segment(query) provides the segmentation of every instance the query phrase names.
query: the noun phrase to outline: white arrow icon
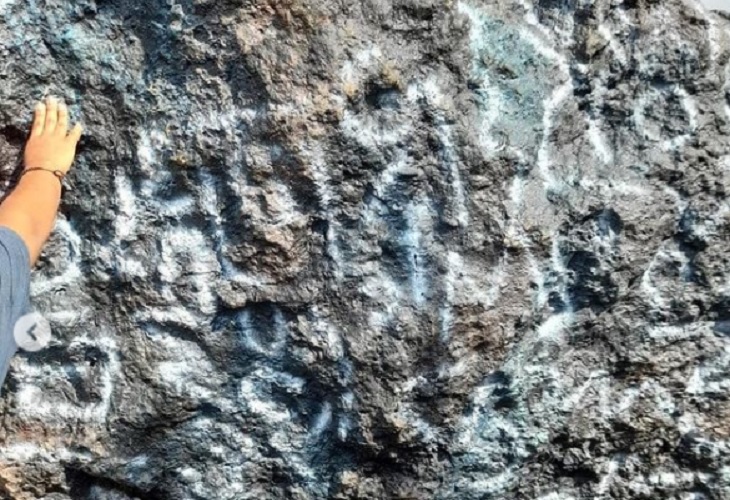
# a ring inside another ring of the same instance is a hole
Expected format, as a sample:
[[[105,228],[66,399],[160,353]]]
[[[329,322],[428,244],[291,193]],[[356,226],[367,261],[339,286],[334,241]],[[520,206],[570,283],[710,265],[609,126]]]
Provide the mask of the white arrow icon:
[[[47,320],[38,312],[34,312],[23,316],[16,322],[14,329],[14,335],[17,345],[22,349],[31,352],[39,351],[48,345],[51,339],[51,327]]]

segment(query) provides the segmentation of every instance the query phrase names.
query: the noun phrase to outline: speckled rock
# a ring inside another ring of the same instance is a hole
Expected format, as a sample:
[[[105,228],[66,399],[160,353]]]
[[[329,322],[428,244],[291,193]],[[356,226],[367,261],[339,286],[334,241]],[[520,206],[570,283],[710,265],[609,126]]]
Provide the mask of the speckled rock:
[[[53,324],[54,342],[39,353],[21,353],[14,361],[0,400],[0,497],[14,500],[345,499],[730,499],[730,19],[689,0],[460,0],[148,0],[0,0],[0,181],[10,184],[35,100],[48,93],[64,96],[87,130],[54,235],[33,278],[33,303]]]

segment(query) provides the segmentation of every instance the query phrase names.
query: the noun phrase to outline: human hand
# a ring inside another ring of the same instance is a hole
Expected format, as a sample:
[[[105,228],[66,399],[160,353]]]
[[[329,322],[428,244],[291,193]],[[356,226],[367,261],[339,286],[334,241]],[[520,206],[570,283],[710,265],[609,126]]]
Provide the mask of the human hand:
[[[35,114],[30,136],[25,148],[24,159],[24,168],[45,169],[54,171],[59,170],[65,175],[73,163],[76,151],[76,146],[81,136],[83,130],[80,124],[76,124],[72,130],[68,132],[68,108],[64,102],[59,102],[56,98],[48,97],[45,103],[39,102],[35,108]]]

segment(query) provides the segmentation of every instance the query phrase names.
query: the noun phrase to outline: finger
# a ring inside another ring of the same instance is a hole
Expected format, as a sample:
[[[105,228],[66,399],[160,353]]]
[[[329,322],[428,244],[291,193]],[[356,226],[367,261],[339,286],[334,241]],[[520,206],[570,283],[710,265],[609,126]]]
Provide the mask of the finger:
[[[56,132],[58,135],[65,136],[68,132],[68,108],[65,102],[60,102],[58,106],[58,122],[56,126]]]
[[[31,131],[31,136],[38,136],[42,134],[44,129],[46,112],[46,106],[42,101],[36,104],[34,112],[34,119]]]
[[[79,141],[83,132],[83,128],[80,124],[76,124],[71,131],[68,136],[69,141],[70,139],[75,145]]]
[[[49,134],[54,132],[57,124],[58,118],[58,100],[52,96],[47,99],[47,104],[46,117],[44,131],[45,134]]]

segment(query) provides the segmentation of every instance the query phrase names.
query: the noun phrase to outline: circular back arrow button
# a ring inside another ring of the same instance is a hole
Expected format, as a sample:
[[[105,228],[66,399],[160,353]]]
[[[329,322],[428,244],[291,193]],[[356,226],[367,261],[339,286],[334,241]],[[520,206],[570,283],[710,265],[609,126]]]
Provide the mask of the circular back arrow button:
[[[49,323],[38,311],[25,315],[18,319],[14,328],[14,336],[17,344],[21,349],[31,352],[36,352],[44,348],[50,343],[51,337],[51,328]]]

